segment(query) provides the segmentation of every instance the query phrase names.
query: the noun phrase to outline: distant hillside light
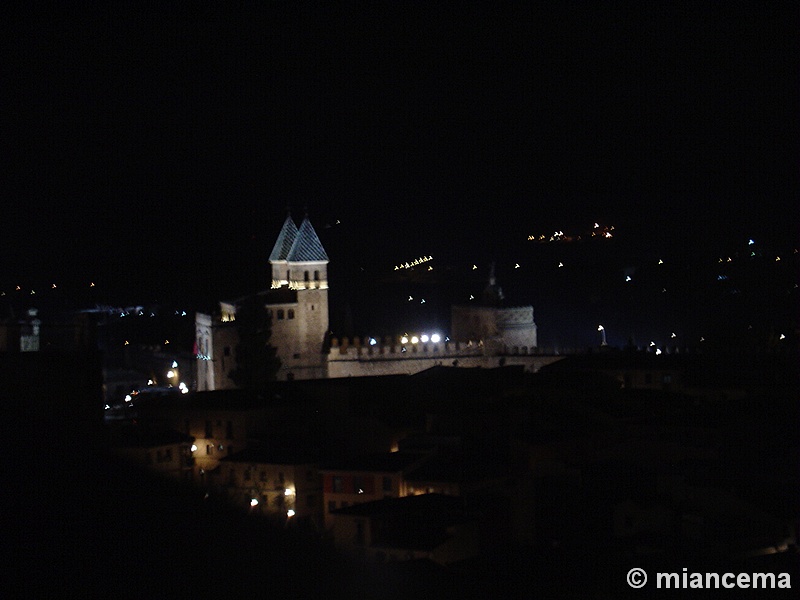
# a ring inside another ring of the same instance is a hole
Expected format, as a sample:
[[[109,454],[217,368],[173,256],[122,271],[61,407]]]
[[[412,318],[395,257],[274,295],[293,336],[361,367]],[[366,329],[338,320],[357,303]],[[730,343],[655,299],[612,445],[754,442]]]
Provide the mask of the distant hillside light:
[[[196,444],[192,444],[190,449],[192,453],[193,452],[197,451],[198,448]]]
[[[377,344],[377,340],[375,338],[371,337],[369,339],[369,345],[372,346],[376,345]]]
[[[253,507],[257,506],[259,503],[259,502],[256,498],[252,498],[250,501],[250,506]]]
[[[296,514],[294,510],[293,509],[289,509],[287,512],[287,517],[292,517]]]
[[[294,493],[292,489],[286,488],[284,492],[285,497],[286,496],[290,496]]]
[[[167,373],[167,377],[170,378],[170,379],[175,377],[175,373],[173,370],[169,370]]]

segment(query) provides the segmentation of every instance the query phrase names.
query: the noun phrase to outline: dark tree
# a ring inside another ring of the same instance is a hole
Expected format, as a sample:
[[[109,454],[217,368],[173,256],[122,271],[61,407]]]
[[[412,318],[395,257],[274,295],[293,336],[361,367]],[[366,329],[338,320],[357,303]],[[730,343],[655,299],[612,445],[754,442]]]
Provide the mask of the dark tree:
[[[280,365],[280,360],[276,355],[276,349],[269,343],[271,336],[271,319],[258,295],[246,297],[237,305],[236,316],[236,324],[239,340],[236,350],[236,367],[228,375],[239,388],[262,388],[270,381],[274,381]]]

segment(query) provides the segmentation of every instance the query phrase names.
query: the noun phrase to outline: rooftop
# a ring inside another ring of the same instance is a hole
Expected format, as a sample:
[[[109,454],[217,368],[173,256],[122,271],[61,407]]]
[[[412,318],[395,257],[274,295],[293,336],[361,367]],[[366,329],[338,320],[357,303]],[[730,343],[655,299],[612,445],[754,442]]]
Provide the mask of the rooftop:
[[[450,536],[447,528],[472,520],[464,513],[462,499],[456,497],[437,494],[424,494],[397,498],[389,498],[355,505],[331,511],[331,514],[339,516],[364,517],[380,521],[382,525],[376,531],[372,541],[372,547],[386,547],[419,550],[432,550],[447,540]]]
[[[298,230],[289,214],[286,219],[279,234],[269,258],[270,261],[309,262],[327,262],[329,259],[309,219],[305,216]]]
[[[394,473],[403,471],[425,458],[418,454],[414,454],[398,452],[387,452],[363,455],[324,465],[321,470],[330,471],[371,472],[389,472]]]
[[[109,444],[113,447],[122,448],[147,448],[177,444],[191,444],[195,438],[171,429],[154,429],[138,425],[127,425],[110,426],[107,430]]]
[[[287,260],[293,244],[298,234],[298,230],[290,215],[288,214],[269,257],[269,261]]]
[[[247,463],[267,464],[280,465],[293,465],[314,463],[318,461],[319,455],[313,448],[303,447],[294,447],[273,445],[271,446],[255,446],[225,457],[220,462]]]

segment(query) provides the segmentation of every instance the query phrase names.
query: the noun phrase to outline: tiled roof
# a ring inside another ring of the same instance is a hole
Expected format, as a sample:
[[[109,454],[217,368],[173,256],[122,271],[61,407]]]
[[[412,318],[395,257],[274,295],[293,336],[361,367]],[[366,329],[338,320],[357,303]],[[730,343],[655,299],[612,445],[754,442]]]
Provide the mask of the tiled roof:
[[[269,258],[270,261],[286,260],[298,235],[298,230],[290,215],[286,218]]]
[[[383,453],[377,453],[359,456],[344,460],[330,463],[324,465],[322,470],[331,471],[372,472],[378,472],[395,473],[400,472],[420,461],[423,457],[418,454],[394,452],[387,452]]]
[[[168,429],[153,429],[138,425],[126,425],[118,427],[112,427],[108,429],[108,437],[111,446],[122,448],[146,448],[180,444],[191,444],[195,438],[177,431]]]
[[[222,458],[220,462],[248,463],[282,465],[297,465],[315,463],[318,459],[318,452],[313,448],[296,445],[295,447],[275,444],[268,446],[257,446],[245,449],[234,454]]]
[[[328,257],[315,231],[308,218],[304,218],[299,229],[286,259],[287,261],[300,262],[329,261]]]

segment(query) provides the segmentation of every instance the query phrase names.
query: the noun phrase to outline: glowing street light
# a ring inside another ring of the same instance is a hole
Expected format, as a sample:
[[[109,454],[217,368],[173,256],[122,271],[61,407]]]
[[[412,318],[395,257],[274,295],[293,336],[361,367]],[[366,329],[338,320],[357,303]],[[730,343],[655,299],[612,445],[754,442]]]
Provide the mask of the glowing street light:
[[[437,343],[439,342],[441,338],[439,334],[433,334],[430,339],[432,343]]]
[[[420,341],[424,343],[427,343],[429,340],[430,339],[428,335],[426,334],[422,334],[420,338]]]
[[[607,346],[606,334],[605,329],[602,325],[598,325],[597,331],[598,330],[601,334],[601,346]]]

